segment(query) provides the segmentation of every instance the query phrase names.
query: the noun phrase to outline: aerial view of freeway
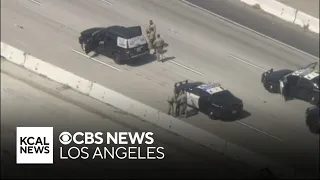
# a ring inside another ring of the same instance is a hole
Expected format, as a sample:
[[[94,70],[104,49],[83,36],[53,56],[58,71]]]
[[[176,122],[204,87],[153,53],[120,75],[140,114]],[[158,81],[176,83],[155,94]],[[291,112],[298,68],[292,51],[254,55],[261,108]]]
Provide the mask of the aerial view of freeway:
[[[319,34],[302,31],[298,26],[274,19],[255,11],[248,10],[243,14],[246,8],[239,1],[214,1],[204,0],[200,3],[180,1],[138,0],[76,0],[66,1],[44,0],[3,0],[1,4],[1,41],[31,54],[36,57],[91,81],[95,82],[163,112],[168,112],[168,96],[172,96],[177,82],[189,83],[182,88],[186,91],[188,109],[195,109],[200,111],[185,118],[177,117],[182,121],[222,138],[248,150],[257,153],[294,170],[297,177],[317,177],[319,165],[319,137],[317,128],[319,124],[317,118],[310,123],[308,113],[319,105],[319,67],[314,65],[319,64]],[[157,61],[157,53],[149,52],[147,29],[151,19],[156,25],[156,34],[160,34],[166,45],[164,49],[164,59]],[[229,13],[219,15],[214,12],[218,8],[204,9],[200,7],[218,7]],[[237,114],[236,118],[219,118],[222,113]],[[241,17],[248,20],[250,27],[244,28],[241,24]],[[295,76],[295,87],[291,83],[290,76]],[[236,22],[232,21],[237,17],[236,13],[240,14]],[[272,21],[272,28],[266,25]],[[193,7],[190,3],[198,4]]]

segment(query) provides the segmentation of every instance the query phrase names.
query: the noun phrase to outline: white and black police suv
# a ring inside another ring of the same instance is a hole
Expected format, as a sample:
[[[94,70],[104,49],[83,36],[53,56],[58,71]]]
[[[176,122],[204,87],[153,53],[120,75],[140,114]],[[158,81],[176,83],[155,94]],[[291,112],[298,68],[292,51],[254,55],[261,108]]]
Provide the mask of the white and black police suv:
[[[105,54],[108,57],[112,58],[116,64],[122,64],[130,60],[138,58],[143,56],[149,54],[149,50],[147,41],[143,35],[142,36],[142,31],[140,26],[131,27],[115,26],[109,26],[111,27],[99,28],[91,28],[81,32],[81,36],[79,38],[79,42],[82,48],[85,52],[87,54],[93,51],[97,53]]]
[[[319,105],[319,72],[317,68],[317,62],[312,63],[305,67],[295,71],[287,69],[277,70],[279,71],[274,71],[271,69],[267,71],[262,74],[261,81],[267,90],[272,93],[279,93],[286,97],[299,99],[302,100],[307,101],[314,105]]]
[[[208,115],[212,119],[232,118],[239,117],[243,112],[243,101],[236,97],[228,90],[224,88],[218,83],[211,83],[193,82],[189,82],[187,80],[185,81],[175,83],[175,93],[178,94],[184,89],[187,94],[187,102],[189,106],[198,110],[203,113]]]

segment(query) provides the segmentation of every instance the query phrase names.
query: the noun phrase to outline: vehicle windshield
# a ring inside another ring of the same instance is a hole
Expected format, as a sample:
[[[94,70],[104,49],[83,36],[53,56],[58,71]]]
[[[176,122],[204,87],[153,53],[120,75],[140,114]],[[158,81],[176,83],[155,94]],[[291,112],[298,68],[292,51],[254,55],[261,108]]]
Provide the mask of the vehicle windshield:
[[[316,67],[318,63],[319,62],[316,62],[312,63],[301,69],[310,69],[314,70]]]

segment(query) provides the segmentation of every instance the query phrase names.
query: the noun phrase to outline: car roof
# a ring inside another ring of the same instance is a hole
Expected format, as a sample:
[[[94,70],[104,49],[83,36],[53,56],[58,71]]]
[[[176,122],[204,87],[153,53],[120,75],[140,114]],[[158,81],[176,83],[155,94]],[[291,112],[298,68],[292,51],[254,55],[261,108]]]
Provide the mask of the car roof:
[[[196,87],[197,88],[202,90],[212,95],[213,94],[218,93],[224,91],[226,91],[226,89],[222,87],[223,86],[219,83],[205,83],[207,84],[202,84]]]
[[[135,31],[130,28],[122,26],[112,26],[105,28],[110,32],[123,38],[129,39],[142,35],[140,32]]]

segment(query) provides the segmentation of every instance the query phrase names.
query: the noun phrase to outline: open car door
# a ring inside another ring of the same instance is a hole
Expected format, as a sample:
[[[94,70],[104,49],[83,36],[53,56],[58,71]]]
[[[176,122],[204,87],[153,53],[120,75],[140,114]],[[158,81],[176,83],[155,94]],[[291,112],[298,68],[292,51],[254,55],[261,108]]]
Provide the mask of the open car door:
[[[96,39],[92,36],[89,37],[89,38],[85,40],[84,44],[82,46],[84,47],[82,47],[86,54],[90,53],[92,51],[96,50],[99,44],[99,42],[95,40]]]
[[[192,107],[199,109],[199,99],[200,97],[198,95],[194,94],[191,92],[187,92],[187,104]]]
[[[280,87],[280,94],[283,95],[284,85],[283,79],[281,79],[280,81],[279,79]]]
[[[86,54],[90,53],[92,51],[97,50],[98,47],[100,42],[104,42],[106,35],[107,35],[105,30],[103,29],[101,29],[95,32],[90,36],[86,39],[84,45],[82,45],[84,50]]]
[[[300,69],[311,69],[316,70],[316,69],[318,66],[317,67],[318,63],[319,62],[316,62],[312,63],[303,68]]]
[[[288,83],[288,76],[291,76],[289,75],[285,76],[279,80],[279,90],[281,95],[283,96],[287,95],[286,92],[287,91],[286,87]]]

